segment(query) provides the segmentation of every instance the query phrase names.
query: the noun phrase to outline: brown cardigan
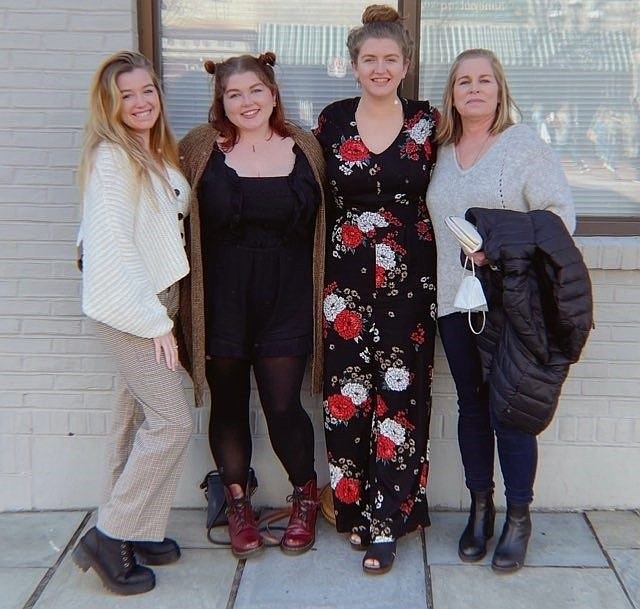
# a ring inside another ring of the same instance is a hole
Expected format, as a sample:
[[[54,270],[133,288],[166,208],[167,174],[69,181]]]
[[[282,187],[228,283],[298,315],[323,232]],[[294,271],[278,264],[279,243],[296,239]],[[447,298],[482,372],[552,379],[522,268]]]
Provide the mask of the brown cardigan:
[[[188,256],[191,270],[190,274],[180,281],[180,314],[176,331],[181,363],[191,375],[193,381],[196,405],[204,405],[205,374],[204,297],[200,223],[197,187],[210,156],[218,134],[211,124],[207,123],[194,128],[180,141],[179,148],[181,169],[192,187],[190,214],[185,223]],[[313,135],[292,124],[288,124],[293,139],[308,159],[322,194],[317,216],[315,229],[313,262],[314,324],[311,389],[313,393],[320,391],[322,383],[322,305],[324,266],[325,222],[324,188],[325,164],[321,148]]]

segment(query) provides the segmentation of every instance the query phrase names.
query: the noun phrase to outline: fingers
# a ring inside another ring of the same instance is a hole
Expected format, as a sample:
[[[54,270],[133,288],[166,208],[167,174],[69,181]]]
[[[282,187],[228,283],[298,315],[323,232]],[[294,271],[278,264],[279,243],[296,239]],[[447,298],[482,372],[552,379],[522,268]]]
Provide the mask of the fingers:
[[[167,334],[153,339],[154,343],[156,362],[160,363],[162,357],[168,369],[174,371],[177,369],[178,359],[178,346],[172,334]]]
[[[159,339],[155,338],[153,339],[154,345],[156,363],[160,363],[161,354],[161,350],[162,348]]]

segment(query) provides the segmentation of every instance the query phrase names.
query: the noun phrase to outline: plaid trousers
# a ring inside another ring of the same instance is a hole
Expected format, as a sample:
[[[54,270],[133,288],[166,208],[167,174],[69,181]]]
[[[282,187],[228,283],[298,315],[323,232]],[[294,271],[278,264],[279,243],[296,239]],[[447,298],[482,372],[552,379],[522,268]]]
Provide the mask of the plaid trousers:
[[[108,442],[106,482],[103,501],[98,511],[97,528],[110,537],[135,541],[161,541],[164,537],[167,521],[179,479],[183,469],[193,425],[192,417],[181,382],[180,373],[169,370],[163,360],[156,362],[153,339],[139,337],[120,331],[100,322],[94,322],[95,332],[107,351],[115,360],[118,373],[116,402],[112,414],[112,421]],[[176,314],[178,305],[178,288],[177,284],[158,295],[171,317]]]

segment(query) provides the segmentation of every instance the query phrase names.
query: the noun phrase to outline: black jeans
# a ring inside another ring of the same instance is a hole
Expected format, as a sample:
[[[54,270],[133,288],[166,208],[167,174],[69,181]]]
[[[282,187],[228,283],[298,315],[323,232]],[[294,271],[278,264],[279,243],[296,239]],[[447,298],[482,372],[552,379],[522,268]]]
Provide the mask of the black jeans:
[[[529,504],[533,497],[533,486],[537,464],[537,437],[499,423],[490,413],[487,383],[483,383],[481,363],[474,336],[469,327],[466,313],[454,313],[438,319],[440,335],[457,391],[459,412],[458,425],[458,438],[465,475],[466,486],[473,492],[483,492],[493,488],[494,452],[494,433],[497,440],[498,453],[505,486],[505,494],[508,502],[518,504]]]

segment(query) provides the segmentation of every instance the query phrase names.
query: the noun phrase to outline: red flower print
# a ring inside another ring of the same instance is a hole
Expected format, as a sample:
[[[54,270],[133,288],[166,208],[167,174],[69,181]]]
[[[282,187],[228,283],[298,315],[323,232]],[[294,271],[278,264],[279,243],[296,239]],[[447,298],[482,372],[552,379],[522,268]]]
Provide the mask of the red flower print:
[[[427,140],[423,143],[423,147],[424,153],[426,158],[430,158],[432,153],[431,141]]]
[[[415,330],[411,333],[410,338],[414,343],[419,344],[424,344],[425,340],[425,333],[424,329],[421,324],[418,324]]]
[[[341,239],[345,246],[351,249],[356,248],[362,242],[363,238],[363,234],[361,230],[355,224],[345,223],[341,228]]]
[[[419,237],[428,241],[432,241],[432,235],[430,227],[428,223],[424,220],[421,220],[416,223],[416,229]]]
[[[376,288],[382,288],[385,284],[385,270],[383,267],[376,265],[375,270],[375,282]]]
[[[401,410],[395,415],[394,420],[406,429],[411,430],[411,431],[415,429],[415,425],[408,420],[406,414],[408,413],[404,410]]]
[[[419,484],[422,488],[427,486],[428,472],[428,464],[424,464],[421,471],[420,477]]]
[[[334,326],[339,336],[346,340],[354,339],[358,337],[362,329],[362,317],[357,313],[344,308],[336,317],[334,322]]]
[[[376,416],[381,418],[382,417],[387,413],[388,408],[385,402],[382,397],[378,396],[376,396]]]
[[[410,140],[406,143],[405,150],[408,156],[415,154],[418,150],[418,145],[413,140]]]
[[[376,445],[376,456],[381,459],[386,460],[392,459],[395,455],[395,446],[394,441],[382,434],[378,435]]]
[[[371,398],[367,398],[359,407],[361,412],[363,416],[368,416],[371,410],[372,405],[372,401]]]
[[[361,140],[351,138],[346,140],[340,145],[338,153],[342,160],[349,162],[357,162],[365,160],[369,157],[369,151]]]
[[[352,504],[359,500],[360,496],[360,485],[358,481],[352,478],[343,477],[338,482],[335,489],[335,495],[337,499],[346,504]]]
[[[347,396],[340,394],[335,394],[328,397],[328,409],[331,415],[337,419],[342,420],[347,420],[354,416],[356,412],[356,408],[352,400]]]
[[[413,508],[414,504],[414,500],[413,498],[409,498],[403,502],[400,506],[400,509],[404,514],[409,515],[411,512]]]

